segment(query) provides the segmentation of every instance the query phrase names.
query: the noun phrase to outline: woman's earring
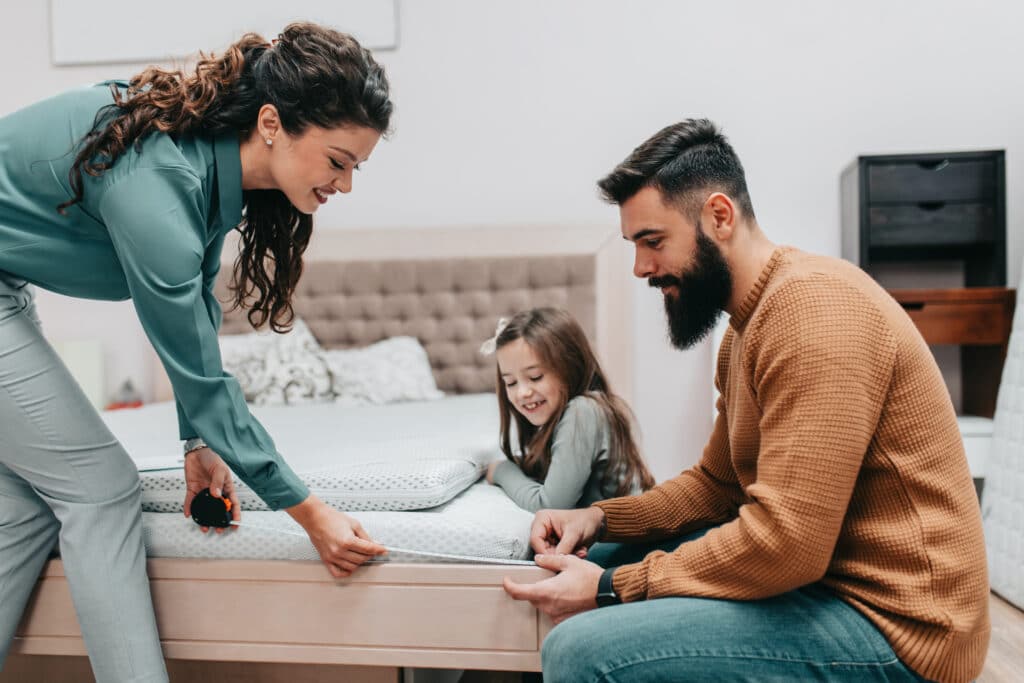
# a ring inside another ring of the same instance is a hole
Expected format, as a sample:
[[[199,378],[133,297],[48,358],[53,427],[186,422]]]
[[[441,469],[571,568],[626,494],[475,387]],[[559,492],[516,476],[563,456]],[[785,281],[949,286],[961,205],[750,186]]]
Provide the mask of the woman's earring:
[[[274,141],[270,138],[266,138],[266,143],[268,146],[272,146],[273,142]]]

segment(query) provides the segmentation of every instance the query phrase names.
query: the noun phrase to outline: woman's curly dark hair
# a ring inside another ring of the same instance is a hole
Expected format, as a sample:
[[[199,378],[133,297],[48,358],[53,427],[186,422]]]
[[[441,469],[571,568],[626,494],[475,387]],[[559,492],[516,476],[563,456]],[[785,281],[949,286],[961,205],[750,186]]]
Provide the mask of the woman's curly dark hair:
[[[69,175],[73,198],[57,207],[60,212],[83,200],[83,174],[100,176],[133,144],[138,150],[147,134],[158,132],[175,136],[215,137],[235,131],[244,140],[255,128],[259,109],[265,104],[275,105],[284,131],[295,137],[311,126],[331,129],[346,125],[367,127],[384,134],[388,132],[393,106],[389,96],[389,85],[383,69],[353,37],[312,23],[293,23],[285,28],[273,45],[257,34],[248,33],[221,54],[201,57],[192,72],[151,67],[133,77],[125,93],[112,84],[114,103],[99,112],[93,129],[83,140]],[[234,308],[249,307],[248,320],[257,328],[268,322],[277,333],[289,329],[294,316],[291,299],[303,268],[302,257],[312,233],[312,217],[297,210],[279,190],[248,190],[243,192],[244,216],[238,228],[241,234],[239,257],[235,261],[231,288]]]

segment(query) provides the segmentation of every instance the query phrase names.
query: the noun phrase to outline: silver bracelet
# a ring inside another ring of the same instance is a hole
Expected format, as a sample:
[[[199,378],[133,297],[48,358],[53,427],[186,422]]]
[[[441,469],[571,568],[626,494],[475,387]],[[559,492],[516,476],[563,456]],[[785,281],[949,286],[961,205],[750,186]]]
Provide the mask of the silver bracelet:
[[[207,445],[200,437],[194,437],[186,441],[184,445],[184,454],[186,455],[191,452],[197,450],[208,447]]]

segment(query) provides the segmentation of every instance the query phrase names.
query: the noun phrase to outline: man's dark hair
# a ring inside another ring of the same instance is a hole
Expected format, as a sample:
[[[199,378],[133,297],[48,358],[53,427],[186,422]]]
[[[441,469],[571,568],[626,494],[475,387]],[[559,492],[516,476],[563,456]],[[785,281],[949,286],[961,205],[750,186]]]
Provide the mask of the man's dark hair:
[[[726,138],[709,119],[688,119],[663,129],[640,145],[608,175],[598,182],[603,198],[610,203],[621,205],[645,187],[651,186],[659,190],[666,201],[673,204],[694,221],[698,220],[701,207],[708,191],[721,192],[729,196],[749,219],[755,218],[741,162]]]

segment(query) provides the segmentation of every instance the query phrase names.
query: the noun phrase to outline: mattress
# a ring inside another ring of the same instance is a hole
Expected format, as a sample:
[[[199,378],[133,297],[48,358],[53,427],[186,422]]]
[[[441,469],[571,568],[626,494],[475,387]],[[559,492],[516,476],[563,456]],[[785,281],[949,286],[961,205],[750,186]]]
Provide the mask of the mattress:
[[[355,407],[324,404],[293,406],[251,406],[252,411],[274,439],[279,451],[314,494],[336,509],[352,511],[386,511],[431,508],[443,504],[479,479],[487,463],[499,457],[497,408],[493,394],[453,396],[431,401]],[[132,410],[104,412],[105,421],[141,470],[143,509],[147,512],[181,512],[185,492],[174,403],[166,402]],[[262,500],[240,481],[236,483],[242,510],[268,510]]]
[[[497,487],[478,482],[446,504],[429,510],[409,512],[389,511],[372,511],[359,513],[355,516],[374,540],[385,545],[411,550],[428,551],[501,560],[522,560],[530,558],[529,535],[533,515],[517,506]],[[220,534],[201,532],[198,526],[180,514],[143,513],[145,543],[149,557],[245,559],[315,560],[320,558],[300,526],[284,511],[243,512],[242,526]],[[392,552],[383,561],[398,562],[444,562],[449,560]],[[289,531],[300,535],[278,533],[269,529]]]
[[[987,465],[982,505],[991,589],[1019,607],[1024,608],[1024,303],[1018,293],[1018,301],[995,412],[991,453]]]

